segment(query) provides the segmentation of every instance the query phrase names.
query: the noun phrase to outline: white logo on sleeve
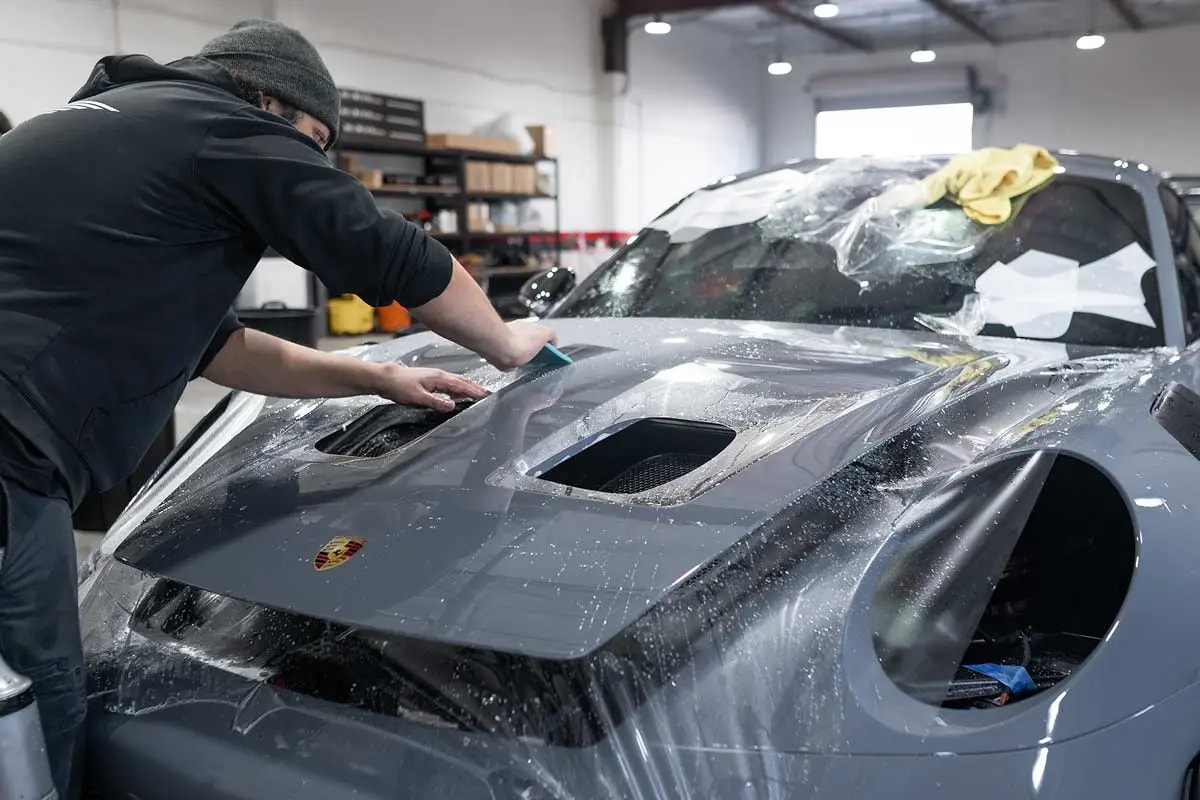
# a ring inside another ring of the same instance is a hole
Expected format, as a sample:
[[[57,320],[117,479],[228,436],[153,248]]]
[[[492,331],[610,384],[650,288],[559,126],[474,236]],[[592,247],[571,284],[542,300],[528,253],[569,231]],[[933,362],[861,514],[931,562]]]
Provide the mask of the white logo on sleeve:
[[[88,111],[101,111],[111,113],[120,113],[120,111],[112,106],[102,102],[91,100],[82,100],[74,102],[36,114],[31,119],[55,113],[83,110]]]
[[[120,113],[119,110],[107,104],[98,101],[88,100],[81,100],[44,112],[45,114],[57,113],[65,111],[82,110],[97,110],[115,113]]]

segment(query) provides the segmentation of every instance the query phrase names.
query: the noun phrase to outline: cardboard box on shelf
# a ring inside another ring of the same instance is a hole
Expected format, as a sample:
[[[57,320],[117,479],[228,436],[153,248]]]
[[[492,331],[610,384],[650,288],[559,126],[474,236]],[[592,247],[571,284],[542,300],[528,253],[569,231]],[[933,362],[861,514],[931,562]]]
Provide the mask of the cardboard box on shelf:
[[[518,194],[527,195],[532,195],[538,193],[537,180],[537,169],[532,165],[515,165],[513,172],[513,191]]]
[[[357,178],[368,188],[381,188],[383,185],[383,172],[379,169],[368,169],[366,170],[356,169],[351,172]]]
[[[514,165],[498,162],[490,163],[491,179],[491,186],[490,191],[496,193],[510,193],[514,191]]]
[[[466,180],[465,192],[488,192],[493,190],[491,163],[478,161],[466,161]]]
[[[468,217],[467,230],[470,232],[492,232],[492,224],[490,220],[490,209],[487,203],[470,203],[468,206]]]
[[[426,143],[428,147],[438,149],[451,149],[470,150],[509,155],[519,155],[520,149],[516,142],[503,138],[450,133],[427,134]]]
[[[556,152],[551,128],[544,125],[537,125],[533,126],[525,126],[534,142],[534,148],[533,155],[537,157],[550,158],[555,157]]]

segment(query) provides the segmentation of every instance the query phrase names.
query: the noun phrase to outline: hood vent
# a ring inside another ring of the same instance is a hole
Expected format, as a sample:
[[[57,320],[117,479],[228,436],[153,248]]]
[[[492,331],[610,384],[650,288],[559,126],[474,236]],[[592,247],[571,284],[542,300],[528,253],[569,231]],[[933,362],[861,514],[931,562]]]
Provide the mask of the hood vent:
[[[368,458],[384,456],[419,438],[464,410],[474,401],[458,401],[453,411],[445,413],[394,404],[388,404],[377,406],[343,429],[323,438],[315,445],[317,450],[328,454]]]
[[[541,480],[577,488],[613,494],[632,495],[653,489],[684,476],[711,460],[729,445],[736,436],[735,431],[722,425],[682,420],[652,418],[635,422],[610,435],[600,437],[590,445],[540,475]]]

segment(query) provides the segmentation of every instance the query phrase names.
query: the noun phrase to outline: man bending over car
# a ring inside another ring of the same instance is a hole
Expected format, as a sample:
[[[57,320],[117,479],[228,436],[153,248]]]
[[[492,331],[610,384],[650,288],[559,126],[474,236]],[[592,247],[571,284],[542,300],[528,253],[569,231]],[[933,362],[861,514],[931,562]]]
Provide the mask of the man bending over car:
[[[85,696],[78,614],[72,512],[89,491],[105,491],[130,475],[170,417],[187,382],[200,374],[228,388],[285,397],[325,397],[375,394],[399,403],[450,409],[453,396],[481,398],[481,387],[443,371],[372,363],[313,350],[243,327],[229,309],[267,247],[316,274],[335,293],[355,293],[376,307],[398,301],[436,333],[472,350],[501,370],[526,364],[555,334],[540,324],[502,322],[476,283],[442,245],[397,214],[380,208],[361,182],[330,164],[326,151],[338,140],[339,94],[322,58],[301,34],[276,22],[242,22],[187,58],[161,65],[142,55],[104,57],[69,103],[23,122],[0,139],[0,326],[0,654],[12,667],[33,679],[56,787],[63,800],[78,798]]]

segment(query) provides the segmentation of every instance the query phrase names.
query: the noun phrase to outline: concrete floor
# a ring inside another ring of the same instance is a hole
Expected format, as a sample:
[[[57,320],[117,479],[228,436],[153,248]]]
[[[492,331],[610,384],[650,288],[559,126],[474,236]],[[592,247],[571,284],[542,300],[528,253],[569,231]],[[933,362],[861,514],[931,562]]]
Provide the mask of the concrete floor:
[[[189,383],[175,410],[176,441],[181,440],[225,394],[228,390],[200,377]],[[383,341],[391,337],[387,334],[376,334],[367,336],[349,336],[324,338],[319,341],[318,348],[327,351],[352,347],[363,343]],[[99,543],[104,534],[98,532],[76,531],[76,550],[79,561],[84,560]]]

